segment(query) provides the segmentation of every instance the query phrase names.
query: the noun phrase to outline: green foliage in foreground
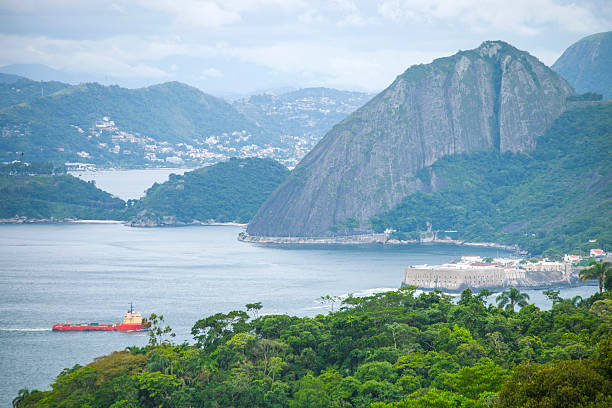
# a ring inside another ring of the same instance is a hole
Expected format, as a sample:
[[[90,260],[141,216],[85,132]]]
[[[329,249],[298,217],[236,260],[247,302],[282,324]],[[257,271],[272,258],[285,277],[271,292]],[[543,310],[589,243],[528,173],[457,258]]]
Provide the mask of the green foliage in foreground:
[[[390,228],[398,230],[397,239],[413,239],[415,231],[425,231],[427,222],[432,224],[434,230],[458,230],[460,239],[476,241],[492,241],[517,245],[535,254],[557,255],[574,250],[592,247],[608,247],[612,245],[612,162],[609,157],[612,150],[612,103],[603,102],[566,112],[556,120],[550,130],[538,140],[537,148],[530,154],[501,153],[492,151],[450,156],[439,160],[430,167],[422,170],[418,176],[426,185],[435,177],[439,190],[432,193],[419,193],[408,196],[398,205],[387,213],[372,218],[371,225],[378,233]],[[597,239],[597,244],[588,244],[590,239]]]
[[[612,401],[612,294],[608,292],[577,302],[553,296],[554,306],[547,312],[529,304],[516,312],[485,304],[486,292],[475,295],[469,290],[463,292],[457,304],[451,302],[450,297],[436,291],[416,296],[413,287],[363,298],[350,297],[344,300],[340,311],[312,318],[283,315],[250,316],[244,311],[221,313],[201,319],[192,328],[196,345],[173,345],[167,340],[155,339],[150,346],[130,349],[103,357],[84,367],[78,365],[61,373],[48,392],[22,390],[16,400],[17,407],[333,407],[413,408],[430,407],[609,407]]]
[[[211,220],[218,222],[237,222],[246,223],[253,217],[258,209],[279,184],[283,182],[290,172],[275,160],[254,158],[242,159],[233,158],[228,161],[179,175],[171,175],[170,180],[162,184],[155,184],[146,192],[146,196],[135,202],[129,201],[130,208],[128,213],[156,221],[165,216],[173,217],[179,221],[188,223],[196,220],[204,222]]]
[[[67,174],[41,176],[19,175],[6,175],[0,173],[0,218],[25,217],[32,219],[54,218],[59,219],[67,218],[90,219],[121,219],[126,204],[121,200],[97,188],[94,183],[84,181]]]

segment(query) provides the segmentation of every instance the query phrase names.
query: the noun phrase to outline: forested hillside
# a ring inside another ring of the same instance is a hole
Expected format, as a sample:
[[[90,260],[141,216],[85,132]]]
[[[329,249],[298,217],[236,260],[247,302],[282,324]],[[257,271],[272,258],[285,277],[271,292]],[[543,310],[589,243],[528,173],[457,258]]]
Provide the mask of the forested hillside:
[[[147,190],[145,197],[137,201],[128,202],[127,216],[133,216],[132,225],[141,226],[173,225],[178,223],[207,222],[234,222],[247,223],[274,189],[288,176],[289,172],[284,166],[270,159],[247,158],[249,159],[234,159],[211,166],[188,172],[183,175],[171,175],[169,181],[161,184],[156,184]]]
[[[396,229],[395,237],[399,239],[417,238],[420,231],[425,231],[429,222],[435,231],[456,230],[459,238],[474,241],[493,241],[519,245],[532,253],[556,255],[579,248],[586,248],[590,240],[597,239],[597,247],[612,245],[612,185],[612,163],[609,156],[612,151],[612,103],[602,102],[575,108],[565,113],[555,121],[550,130],[538,140],[537,148],[529,154],[490,151],[445,157],[419,172],[417,178],[435,192],[411,194],[389,212],[372,218],[371,223],[374,231],[382,231],[387,228]]]
[[[555,305],[547,312],[529,304],[516,311],[515,299],[504,308],[484,304],[488,291],[475,294],[467,289],[455,305],[448,296],[436,291],[416,295],[413,287],[363,298],[347,297],[339,311],[311,318],[282,315],[256,316],[261,304],[246,305],[247,309],[205,317],[193,325],[194,345],[172,345],[164,322],[154,315],[150,346],[142,348],[133,347],[96,360],[85,367],[77,365],[62,372],[48,392],[22,390],[15,400],[15,407],[262,407],[322,408],[335,407],[411,408],[560,407],[609,407],[612,402],[612,299],[609,292],[586,299],[561,299],[555,291],[546,292]]]
[[[13,75],[4,74],[0,74],[0,109],[13,105],[30,102],[66,88],[71,85],[56,81],[42,82],[38,82],[25,78]]]
[[[7,174],[0,171],[0,219],[5,219],[18,217],[31,220],[50,219],[62,220],[66,218],[77,219],[122,219],[125,208],[125,202],[96,187],[94,183],[81,180],[68,174],[51,174],[43,175],[21,174]]]
[[[226,102],[181,83],[171,82],[145,88],[129,89],[92,83],[70,86],[42,97],[22,99],[22,103],[0,109],[0,127],[3,137],[0,146],[0,160],[15,160],[22,151],[28,161],[81,162],[92,163],[102,166],[157,165],[168,163],[193,162],[199,164],[219,161],[231,156],[256,155],[258,151],[275,144],[275,140],[267,137],[256,124],[247,119]],[[39,85],[31,85],[28,89],[40,93]],[[3,84],[9,88],[16,84]]]

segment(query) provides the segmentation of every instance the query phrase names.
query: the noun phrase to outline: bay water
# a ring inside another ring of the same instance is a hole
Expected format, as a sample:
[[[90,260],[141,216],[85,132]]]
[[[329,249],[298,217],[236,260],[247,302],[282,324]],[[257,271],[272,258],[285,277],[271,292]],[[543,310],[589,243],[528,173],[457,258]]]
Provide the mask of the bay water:
[[[168,180],[170,174],[174,174],[181,175],[194,169],[178,168],[156,168],[154,169],[107,170],[87,171],[71,171],[70,174],[85,181],[94,181],[97,187],[110,193],[124,200],[140,198],[145,195],[145,191],[155,183],[162,183]]]

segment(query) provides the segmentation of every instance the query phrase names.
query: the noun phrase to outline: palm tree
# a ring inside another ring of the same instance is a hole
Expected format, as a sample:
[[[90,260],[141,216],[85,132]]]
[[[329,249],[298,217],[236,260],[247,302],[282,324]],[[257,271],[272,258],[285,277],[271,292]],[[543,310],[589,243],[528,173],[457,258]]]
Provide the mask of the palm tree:
[[[599,263],[595,261],[592,261],[589,268],[584,269],[579,272],[579,276],[581,281],[592,280],[597,279],[599,284],[599,290],[601,294],[603,291],[603,284],[605,279],[608,274],[612,273],[612,263],[608,262],[603,262]]]
[[[505,310],[514,312],[515,304],[522,308],[528,304],[527,300],[529,300],[529,295],[525,293],[521,293],[518,289],[514,288],[510,288],[508,291],[504,291],[499,295],[495,298],[500,308],[505,308]]]
[[[39,392],[37,390],[33,390],[31,393],[28,389],[22,389],[18,391],[18,396],[16,397],[12,400],[12,404],[13,408],[18,408],[26,399],[28,397],[35,392]]]

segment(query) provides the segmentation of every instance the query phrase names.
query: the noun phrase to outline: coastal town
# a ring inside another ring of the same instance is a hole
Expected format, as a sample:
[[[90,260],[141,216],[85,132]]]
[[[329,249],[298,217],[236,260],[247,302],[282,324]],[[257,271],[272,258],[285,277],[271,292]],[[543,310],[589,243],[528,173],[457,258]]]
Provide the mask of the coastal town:
[[[152,167],[201,166],[208,165],[227,160],[231,157],[246,158],[246,157],[273,158],[286,165],[295,165],[304,154],[303,145],[307,142],[298,138],[288,139],[290,147],[262,146],[252,142],[252,135],[245,130],[236,130],[230,133],[224,133],[203,138],[194,138],[191,143],[171,143],[167,141],[161,141],[138,132],[128,131],[118,126],[112,118],[106,116],[95,122],[88,130],[75,125],[71,126],[89,140],[94,139],[97,143],[97,149],[127,159],[131,157],[136,161],[142,158]],[[68,169],[73,171],[94,170],[99,168],[92,162],[99,152],[87,151],[83,150],[76,153],[83,161],[65,163]],[[59,152],[64,149],[58,146]]]
[[[402,286],[416,286],[422,289],[438,289],[450,292],[459,292],[465,289],[502,289],[511,287],[534,288],[542,288],[558,286],[569,286],[577,283],[580,270],[584,269],[593,261],[610,261],[610,256],[600,248],[590,250],[588,256],[565,254],[562,260],[556,261],[543,258],[497,258],[473,256],[464,256],[459,259],[448,263],[437,265],[412,265],[405,268],[402,282]]]

